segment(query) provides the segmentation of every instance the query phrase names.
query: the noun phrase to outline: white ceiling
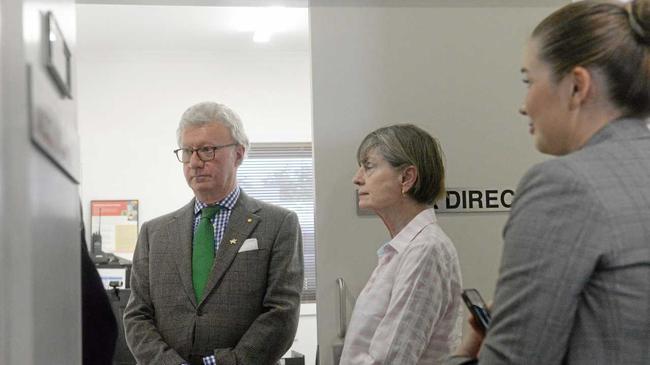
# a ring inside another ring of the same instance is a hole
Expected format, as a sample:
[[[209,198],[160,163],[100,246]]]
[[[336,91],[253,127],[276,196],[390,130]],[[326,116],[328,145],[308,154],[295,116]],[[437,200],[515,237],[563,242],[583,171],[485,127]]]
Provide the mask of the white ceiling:
[[[258,52],[262,51],[283,52],[309,52],[308,19],[307,8],[290,7],[286,8],[186,6],[132,5],[77,4],[77,50],[82,54],[87,53],[172,52],[210,53],[227,52]],[[253,41],[254,27],[270,21],[270,27],[280,28],[278,32],[272,34],[269,43],[257,43]]]

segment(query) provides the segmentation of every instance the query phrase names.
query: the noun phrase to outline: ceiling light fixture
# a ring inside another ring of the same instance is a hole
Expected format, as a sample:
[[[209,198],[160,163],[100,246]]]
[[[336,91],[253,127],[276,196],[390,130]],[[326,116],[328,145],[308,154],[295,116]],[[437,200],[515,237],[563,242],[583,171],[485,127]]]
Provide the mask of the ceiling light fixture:
[[[272,36],[277,33],[288,31],[297,27],[303,20],[305,10],[300,8],[289,8],[278,6],[273,7],[239,8],[234,15],[233,20],[235,29],[240,32],[253,33],[253,41],[257,43],[262,43],[269,42]]]
[[[257,43],[265,43],[269,42],[271,37],[272,33],[271,31],[263,30],[257,30],[256,32],[255,30],[253,37],[253,41]]]

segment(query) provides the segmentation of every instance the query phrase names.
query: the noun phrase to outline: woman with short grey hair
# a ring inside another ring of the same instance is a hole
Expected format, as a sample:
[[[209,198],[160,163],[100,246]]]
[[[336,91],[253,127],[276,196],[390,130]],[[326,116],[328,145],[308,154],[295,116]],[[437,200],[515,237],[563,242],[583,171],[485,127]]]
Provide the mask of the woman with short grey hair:
[[[456,249],[451,241],[438,225],[432,204],[444,193],[444,168],[442,151],[437,141],[425,131],[412,124],[400,124],[377,129],[366,136],[359,147],[357,154],[359,167],[353,179],[359,193],[359,208],[373,211],[381,218],[391,237],[390,241],[381,246],[378,252],[378,264],[356,302],[345,342],[341,360],[341,365],[382,364],[437,364],[459,343],[461,331],[461,276]]]

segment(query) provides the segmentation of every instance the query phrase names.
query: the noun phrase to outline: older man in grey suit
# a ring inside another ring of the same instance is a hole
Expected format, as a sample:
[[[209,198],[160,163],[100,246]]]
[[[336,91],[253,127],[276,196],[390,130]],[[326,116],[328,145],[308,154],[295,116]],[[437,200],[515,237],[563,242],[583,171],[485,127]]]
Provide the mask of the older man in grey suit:
[[[174,365],[186,364],[249,365],[275,364],[291,345],[297,328],[300,300],[303,283],[303,265],[301,233],[296,213],[261,202],[246,195],[237,185],[236,172],[244,157],[248,142],[239,118],[233,111],[221,104],[206,102],[192,106],[183,114],[177,133],[179,148],[175,152],[183,167],[184,175],[195,196],[189,204],[174,212],[149,221],[142,226],[135,253],[131,278],[132,293],[124,315],[127,342],[139,364]]]

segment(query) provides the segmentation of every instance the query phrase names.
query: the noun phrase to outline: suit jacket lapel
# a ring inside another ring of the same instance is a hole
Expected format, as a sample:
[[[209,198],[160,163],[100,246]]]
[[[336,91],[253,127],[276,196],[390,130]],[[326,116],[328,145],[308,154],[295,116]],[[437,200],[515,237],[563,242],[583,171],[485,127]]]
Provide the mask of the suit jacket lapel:
[[[259,208],[255,201],[251,199],[242,191],[239,198],[230,215],[228,225],[215,256],[215,259],[210,277],[204,291],[204,299],[213,291],[228,269],[235,258],[242,244],[250,235],[253,230],[260,221],[260,217],[254,214]]]
[[[193,199],[189,204],[179,210],[178,214],[175,218],[168,226],[170,241],[170,246],[175,258],[176,266],[181,278],[182,285],[184,290],[194,306],[197,307],[192,280],[192,240],[193,234],[192,230],[194,217],[194,207],[195,203]],[[181,252],[174,253],[177,248]]]

